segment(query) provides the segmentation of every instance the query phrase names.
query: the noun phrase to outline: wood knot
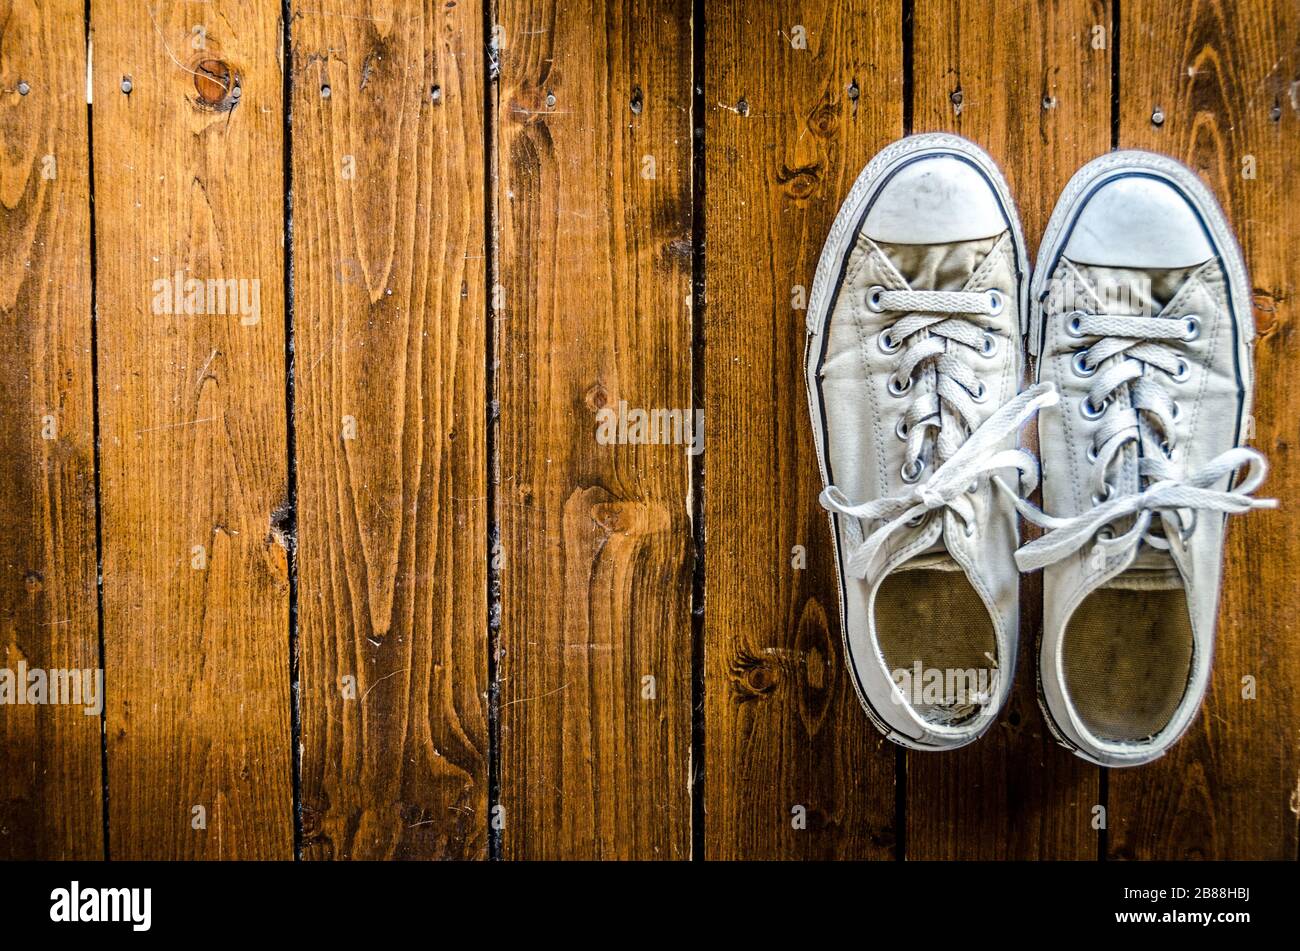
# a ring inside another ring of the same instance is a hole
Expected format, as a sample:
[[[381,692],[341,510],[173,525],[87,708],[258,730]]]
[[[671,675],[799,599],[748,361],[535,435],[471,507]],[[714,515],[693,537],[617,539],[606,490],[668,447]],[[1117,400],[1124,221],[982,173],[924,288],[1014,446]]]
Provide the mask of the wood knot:
[[[828,138],[834,134],[837,128],[838,122],[837,112],[829,102],[822,102],[812,113],[808,118],[807,125],[810,131],[822,138]]]
[[[198,94],[200,104],[215,111],[230,111],[238,101],[242,93],[240,76],[227,62],[217,59],[205,59],[198,64],[194,71],[194,84]]]
[[[827,717],[833,697],[838,668],[838,663],[827,617],[819,601],[809,597],[801,610],[795,637],[796,656],[801,662],[796,669],[802,689],[796,692],[801,717],[810,735],[816,734]]]
[[[769,691],[776,685],[778,678],[775,671],[765,666],[751,668],[746,675],[746,683],[749,688],[756,693],[764,693]]]
[[[821,170],[818,164],[798,167],[793,169],[783,164],[777,174],[777,182],[784,187],[788,195],[794,199],[800,201],[808,199],[816,190],[819,185]]]
[[[626,533],[635,527],[636,519],[631,506],[625,503],[611,502],[600,502],[592,506],[591,513],[591,519],[606,532],[610,534]]]
[[[608,405],[608,392],[602,383],[597,382],[590,387],[586,392],[584,400],[588,408],[594,411],[598,411],[604,408]]]
[[[26,573],[24,577],[24,583],[26,590],[30,593],[34,594],[40,591],[43,587],[43,576],[38,572],[33,570]]]
[[[1281,291],[1255,287],[1253,291],[1253,302],[1255,314],[1257,332],[1261,337],[1270,335],[1277,329],[1279,304],[1285,301],[1286,294]]]
[[[1005,728],[1011,731],[1020,732],[1025,724],[1025,719],[1017,707],[1013,699],[1009,706],[1004,723]]]
[[[302,812],[303,834],[305,839],[314,839],[321,834],[323,826],[322,811],[309,805],[304,805]]]
[[[742,702],[753,700],[773,692],[782,678],[778,658],[775,663],[769,662],[771,658],[759,656],[746,650],[742,650],[741,654],[732,663],[732,677],[733,687]]]
[[[808,685],[812,690],[821,690],[825,688],[827,681],[827,671],[828,665],[820,650],[814,647],[807,652],[806,659],[806,674]]]

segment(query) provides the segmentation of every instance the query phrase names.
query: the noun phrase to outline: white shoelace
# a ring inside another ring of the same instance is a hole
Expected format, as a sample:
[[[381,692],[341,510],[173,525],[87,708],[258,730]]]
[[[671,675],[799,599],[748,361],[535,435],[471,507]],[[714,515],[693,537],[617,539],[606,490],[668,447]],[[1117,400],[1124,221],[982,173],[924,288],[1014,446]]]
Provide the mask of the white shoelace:
[[[928,512],[943,508],[952,510],[970,532],[975,514],[968,495],[978,489],[980,478],[989,478],[1012,495],[1016,494],[992,473],[1004,469],[1019,469],[1022,492],[1029,493],[1037,483],[1038,464],[1032,455],[1024,450],[999,447],[1042,407],[1056,403],[1059,396],[1050,384],[1039,384],[1016,396],[977,427],[975,403],[987,398],[983,382],[947,347],[950,340],[989,354],[997,347],[993,334],[970,319],[997,315],[1004,305],[998,292],[892,291],[872,287],[867,300],[872,311],[904,311],[907,315],[881,331],[877,343],[885,353],[901,353],[890,382],[890,393],[900,397],[909,390],[917,367],[934,366],[934,391],[917,396],[901,417],[897,433],[908,441],[902,478],[917,483],[899,495],[861,503],[851,502],[837,486],[828,486],[820,496],[823,507],[847,517],[882,523],[847,555],[846,568],[855,577],[864,578],[878,570],[885,542],[907,524],[917,525]],[[932,445],[937,467],[928,479],[920,481],[926,445]]]
[[[899,355],[889,383],[889,393],[900,398],[911,390],[918,370],[933,370],[933,390],[915,396],[901,417],[896,432],[907,441],[906,463],[913,482],[920,476],[925,448],[932,442],[936,466],[951,456],[974,426],[978,415],[975,405],[987,399],[985,387],[972,370],[949,349],[950,340],[990,357],[997,351],[997,337],[979,321],[999,314],[1005,303],[998,291],[980,292],[887,290],[877,286],[868,290],[867,307],[874,312],[900,312],[905,315],[879,332],[876,341],[881,352]]]
[[[1172,462],[1179,405],[1158,381],[1154,371],[1164,372],[1177,382],[1187,378],[1189,366],[1170,344],[1194,340],[1199,334],[1200,322],[1194,315],[1181,319],[1074,312],[1067,319],[1067,333],[1078,338],[1094,338],[1094,343],[1075,352],[1073,367],[1078,376],[1097,376],[1081,411],[1102,418],[1090,450],[1093,508],[1069,519],[1050,516],[1018,498],[1014,502],[1024,518],[1050,531],[1015,553],[1021,571],[1031,571],[1067,557],[1095,539],[1106,555],[1143,543],[1167,551],[1170,542],[1151,524],[1156,513],[1170,513],[1184,537],[1195,528],[1196,511],[1234,513],[1277,506],[1276,500],[1248,497],[1264,481],[1268,463],[1255,449],[1240,447],[1223,452],[1198,472],[1184,476]],[[1115,498],[1106,473],[1124,445],[1135,441],[1139,448],[1139,475],[1146,489]],[[1245,466],[1249,468],[1243,481],[1227,491],[1210,487]],[[1109,535],[1111,522],[1136,515],[1132,528],[1117,536]],[[1114,399],[1125,388],[1131,405],[1121,408]]]

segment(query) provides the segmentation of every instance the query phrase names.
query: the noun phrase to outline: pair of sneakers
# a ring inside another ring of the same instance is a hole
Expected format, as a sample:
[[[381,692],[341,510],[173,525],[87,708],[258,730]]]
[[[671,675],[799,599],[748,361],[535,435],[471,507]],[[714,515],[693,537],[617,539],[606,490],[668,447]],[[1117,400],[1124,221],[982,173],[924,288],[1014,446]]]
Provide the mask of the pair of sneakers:
[[[1275,504],[1249,495],[1265,478],[1265,459],[1243,444],[1251,418],[1253,319],[1245,264],[1221,209],[1191,171],[1167,157],[1136,151],[1113,152],[1087,164],[1072,178],[1049,221],[1032,279],[1016,210],[994,161],[960,136],[909,136],[887,147],[862,171],[834,223],[819,262],[807,314],[806,372],[812,424],[836,549],[841,622],[853,682],[869,718],[892,740],[914,750],[952,749],[974,741],[993,723],[1008,694],[1017,660],[1020,572],[1045,570],[1038,666],[1039,699],[1055,738],[1086,760],[1105,766],[1137,765],[1159,757],[1190,726],[1205,693],[1211,665],[1227,515]],[[1037,413],[1043,511],[1024,501],[1040,480],[1038,462],[1018,445],[1020,429]],[[1020,548],[1018,515],[1046,531]],[[1024,349],[1033,357],[1033,381],[1024,386]]]

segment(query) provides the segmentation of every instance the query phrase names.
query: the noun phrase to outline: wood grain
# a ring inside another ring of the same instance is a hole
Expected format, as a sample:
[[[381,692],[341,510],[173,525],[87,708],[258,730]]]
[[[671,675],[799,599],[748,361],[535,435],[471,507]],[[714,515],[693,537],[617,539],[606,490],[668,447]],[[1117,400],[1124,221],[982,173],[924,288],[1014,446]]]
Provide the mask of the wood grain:
[[[1119,37],[1109,34],[1115,0],[915,0],[908,30],[901,0],[764,4],[708,0],[698,23],[690,1],[370,0],[349,5],[280,3],[91,0],[94,106],[86,109],[86,12],[79,2],[0,0],[0,668],[107,668],[104,720],[74,706],[0,706],[0,858],[291,858],[294,844],[293,758],[299,754],[304,859],[485,858],[624,858],[711,858],[1091,859],[1099,854],[1091,807],[1108,807],[1107,858],[1296,858],[1300,839],[1300,606],[1294,596],[1300,549],[1295,211],[1300,205],[1300,11],[1293,0],[1121,0]],[[1231,519],[1213,686],[1193,730],[1159,763],[1101,774],[1051,743],[1032,695],[1041,584],[1025,578],[1018,686],[1000,723],[977,745],[950,754],[905,756],[878,735],[857,704],[841,650],[833,558],[803,391],[804,293],[832,219],[862,165],[904,131],[954,130],[986,147],[1006,172],[1033,247],[1068,175],[1110,145],[1112,44],[1119,39],[1119,144],[1172,154],[1194,167],[1222,200],[1246,253],[1256,303],[1256,432],[1281,509]],[[703,466],[679,443],[602,442],[606,413],[705,409]],[[157,296],[176,277],[237,282],[221,313],[166,313]],[[692,679],[703,685],[702,746],[692,749]],[[704,537],[703,603],[693,603],[695,529]],[[256,320],[239,313],[238,281],[258,290]],[[912,37],[912,101],[904,103],[904,37]],[[293,672],[299,675],[301,746],[294,750]],[[695,136],[703,143],[701,192],[691,187]],[[702,261],[704,283],[692,316],[692,267]],[[102,558],[102,652],[95,579]]]
[[[308,859],[483,858],[487,842],[487,517],[482,10],[478,4],[373,2],[342,16],[304,8],[292,20],[294,305],[299,506],[299,612],[301,659],[304,854]]]
[[[85,88],[85,27],[80,4],[0,2],[0,305],[0,657],[0,667],[17,677],[20,662],[29,669],[99,671],[96,563],[89,190]],[[81,705],[16,706],[0,705],[0,859],[93,859],[102,857],[101,717]]]
[[[288,858],[292,842],[287,551],[274,516],[287,499],[283,281],[283,112],[278,12],[274,5],[229,2],[138,4],[94,0],[90,9],[94,43],[94,143],[104,622],[111,857],[116,858]],[[201,293],[194,302],[200,313],[165,313],[177,272],[183,281],[236,281],[242,304]]]
[[[546,2],[502,2],[498,5],[500,80],[495,107],[501,305],[496,312],[500,484],[496,493],[502,552],[499,658],[502,853],[505,858],[686,858],[690,842],[691,552],[687,445],[602,443],[597,439],[600,411],[691,409],[691,21],[686,0],[653,5],[590,1],[562,7]]]
[[[913,79],[915,132],[951,131],[969,138],[989,152],[1007,178],[1022,221],[1032,266],[1041,234],[1063,187],[1077,168],[1110,146],[1111,11],[1108,3],[1000,0],[973,6],[952,0],[918,0],[915,6]],[[943,755],[907,754],[907,857],[918,859],[1091,859],[1097,856],[1097,832],[1092,829],[1093,807],[1100,803],[1099,772],[1058,745],[1045,726],[1036,698],[1037,640],[1041,632],[1042,576],[1038,572],[1021,577],[1021,637],[1015,687],[998,723],[977,743]],[[1024,436],[1034,439],[1032,425]]]
[[[1295,297],[1300,275],[1295,246],[1295,214],[1300,198],[1300,22],[1294,2],[1257,0],[1245,3],[1192,0],[1178,16],[1152,3],[1123,2],[1120,145],[1168,153],[1193,167],[1219,198],[1242,246],[1255,297],[1255,445],[1270,458],[1270,477],[1259,494],[1280,499],[1280,510],[1230,518],[1213,678],[1203,711],[1186,736],[1165,758],[1143,769],[1111,771],[1109,802],[1112,858],[1296,859],[1300,804],[1300,662],[1293,639],[1300,626],[1300,604],[1296,599],[1296,565],[1300,563],[1300,456],[1295,437],[1300,420],[1300,379],[1293,370],[1300,320]],[[1255,678],[1256,700],[1242,697],[1245,677]],[[1164,114],[1161,125],[1152,121],[1157,108]]]
[[[721,0],[706,5],[706,279],[704,399],[708,416],[704,514],[706,573],[705,624],[705,853],[711,859],[892,857],[895,853],[895,749],[872,728],[852,689],[841,644],[833,551],[827,518],[817,501],[820,485],[803,384],[804,314],[796,287],[810,290],[820,249],[841,202],[869,157],[902,132],[901,11],[897,3],[801,3],[788,10]],[[797,567],[796,545],[806,552],[806,568]]]

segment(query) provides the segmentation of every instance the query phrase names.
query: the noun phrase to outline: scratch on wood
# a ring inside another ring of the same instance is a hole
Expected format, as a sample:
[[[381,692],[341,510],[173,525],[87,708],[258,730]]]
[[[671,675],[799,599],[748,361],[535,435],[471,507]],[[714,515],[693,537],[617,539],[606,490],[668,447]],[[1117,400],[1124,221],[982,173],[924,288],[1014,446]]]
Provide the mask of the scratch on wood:
[[[138,436],[146,433],[190,426],[217,420],[220,417],[208,417],[199,419],[152,427],[136,430],[134,434]]]
[[[215,358],[219,353],[218,349],[214,348],[199,373],[196,380],[196,386],[201,390],[202,384],[207,376],[207,372]]]
[[[378,679],[368,687],[361,697],[360,702],[363,706],[370,692],[381,683],[399,674],[411,670],[410,666],[404,668],[400,668]]]
[[[534,697],[527,697],[515,699],[501,705],[504,708],[515,704],[540,700],[565,690],[569,684],[567,682],[555,689]]]
[[[154,8],[149,8],[149,15],[154,29],[158,36],[159,40],[168,56],[177,67],[190,74],[196,76],[201,76],[198,72],[184,65],[175,55],[166,41],[157,21]],[[225,90],[224,82],[222,85],[223,90]]]

